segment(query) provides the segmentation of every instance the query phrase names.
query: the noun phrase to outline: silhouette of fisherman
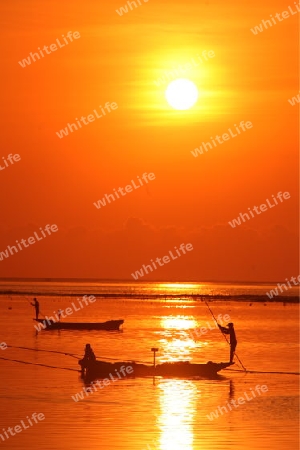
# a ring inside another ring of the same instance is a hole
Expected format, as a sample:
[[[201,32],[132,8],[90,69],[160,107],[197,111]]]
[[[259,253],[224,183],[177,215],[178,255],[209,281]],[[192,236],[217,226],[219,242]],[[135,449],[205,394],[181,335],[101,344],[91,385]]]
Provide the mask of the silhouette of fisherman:
[[[81,367],[82,374],[84,374],[85,371],[89,362],[93,362],[96,361],[96,357],[92,349],[90,344],[86,344],[85,349],[85,353],[83,359],[79,360],[78,363]]]
[[[36,316],[36,320],[38,320],[39,313],[40,311],[39,307],[39,303],[37,299],[35,297],[34,299],[34,303],[31,303],[31,305],[35,307]]]
[[[228,323],[228,327],[224,327],[218,324],[218,326],[222,333],[230,336],[230,363],[233,363],[234,353],[235,355],[235,350],[237,345],[237,341],[233,323]]]
[[[60,322],[61,321],[61,317],[63,310],[59,309],[57,313],[59,321]]]
[[[90,344],[86,344],[85,349],[85,353],[83,359],[85,361],[95,361],[96,359],[96,357],[92,349]]]

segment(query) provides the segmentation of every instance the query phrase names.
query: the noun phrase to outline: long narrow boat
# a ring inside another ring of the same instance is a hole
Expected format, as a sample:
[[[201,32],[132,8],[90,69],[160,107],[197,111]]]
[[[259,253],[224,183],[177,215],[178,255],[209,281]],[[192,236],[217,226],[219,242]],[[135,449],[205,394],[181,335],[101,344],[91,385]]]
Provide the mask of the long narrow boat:
[[[222,363],[215,363],[210,361],[205,364],[194,364],[187,361],[183,361],[168,363],[164,363],[153,366],[142,364],[138,364],[134,362],[122,362],[112,363],[101,361],[87,361],[83,359],[79,361],[82,371],[82,375],[88,380],[93,380],[97,378],[106,378],[111,379],[139,377],[151,377],[153,376],[187,378],[197,377],[206,378],[214,378],[217,376],[218,372],[232,365],[230,362]],[[122,374],[122,376],[118,376],[118,372]]]
[[[63,321],[58,322],[47,319],[48,320],[38,319],[33,319],[44,326],[40,328],[43,330],[96,330],[117,331],[124,322],[124,320],[112,320],[101,323],[91,323],[69,322],[61,322]]]

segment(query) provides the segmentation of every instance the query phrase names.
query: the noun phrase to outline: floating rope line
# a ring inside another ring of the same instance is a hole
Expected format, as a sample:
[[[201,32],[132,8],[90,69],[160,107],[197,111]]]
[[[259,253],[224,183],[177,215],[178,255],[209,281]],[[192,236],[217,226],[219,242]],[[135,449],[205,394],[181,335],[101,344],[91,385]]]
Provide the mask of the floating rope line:
[[[141,363],[145,364],[152,365],[152,363],[148,361],[143,361],[134,359],[126,360],[121,360],[117,358],[111,358],[99,356],[95,359],[99,359],[104,360],[102,359],[108,360],[120,362],[136,363]]]
[[[8,361],[22,363],[22,364],[35,365],[50,368],[65,370],[80,372],[80,370],[76,369],[69,368],[65,368],[56,366],[47,365],[38,363],[34,363],[20,360],[10,359],[2,357],[0,357],[1,360],[5,360]]]
[[[74,354],[65,352],[49,350],[24,347],[7,345],[8,348],[12,348],[21,349],[40,352],[46,352],[60,354],[73,357],[77,359],[81,359],[84,357]],[[116,361],[123,362],[138,362],[151,365],[151,362],[146,361],[148,362],[137,360],[121,360],[118,358],[113,358],[98,356],[96,359]]]
[[[64,355],[73,357],[78,359],[83,358],[80,356],[75,354],[63,352],[50,350],[40,349],[36,349],[32,348],[24,347],[15,346],[7,345],[8,348],[12,348],[23,349],[33,351],[47,352],[52,353],[62,354]]]
[[[268,371],[257,371],[247,370],[246,369],[246,373],[261,374],[281,374],[296,375],[300,375],[300,373],[296,372],[286,372]],[[244,370],[227,369],[223,369],[223,370],[235,372],[245,372]]]
[[[8,348],[12,348],[23,349],[27,350],[44,352],[55,353],[73,357],[77,359],[81,359],[84,357],[82,356],[71,353],[50,350],[40,349],[36,349],[32,348],[15,346],[7,345]],[[140,363],[144,364],[151,365],[154,363],[150,361],[145,361],[134,359],[135,358],[130,359],[120,360],[120,358],[111,358],[104,356],[97,356],[96,359],[101,361],[104,360],[114,361],[118,362],[127,363]],[[175,363],[180,361],[166,361],[172,363]]]
[[[57,366],[45,365],[47,364],[34,363],[26,361],[11,359],[0,357],[1,360],[20,363],[28,365],[33,365],[40,366],[48,368],[58,369],[71,371],[80,372],[80,370],[71,368],[66,368]],[[296,372],[277,372],[273,371],[267,372],[269,371],[251,371],[247,370],[246,373],[261,374],[273,374],[294,375],[300,375],[300,373]],[[244,370],[224,369],[222,370],[234,372],[245,373],[245,371]]]

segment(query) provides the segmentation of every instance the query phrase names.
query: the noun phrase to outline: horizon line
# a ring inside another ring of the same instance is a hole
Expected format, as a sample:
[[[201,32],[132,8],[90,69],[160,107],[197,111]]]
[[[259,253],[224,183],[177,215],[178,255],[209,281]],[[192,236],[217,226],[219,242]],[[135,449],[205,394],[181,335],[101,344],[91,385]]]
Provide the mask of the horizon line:
[[[173,283],[183,284],[194,283],[244,283],[242,284],[251,283],[269,284],[280,283],[284,283],[283,280],[272,281],[244,280],[203,280],[199,281],[193,280],[178,281],[172,280],[145,280],[133,281],[129,278],[98,278],[58,277],[0,277],[0,281],[40,281],[44,282],[53,281],[86,281],[109,282],[130,282],[131,284],[136,283]]]

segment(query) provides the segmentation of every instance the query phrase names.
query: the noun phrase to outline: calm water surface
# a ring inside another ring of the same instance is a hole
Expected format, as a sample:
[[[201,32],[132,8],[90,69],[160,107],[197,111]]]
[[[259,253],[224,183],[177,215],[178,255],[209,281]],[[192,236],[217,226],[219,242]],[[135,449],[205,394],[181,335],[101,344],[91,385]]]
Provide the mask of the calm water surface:
[[[157,450],[298,449],[298,375],[231,372],[223,371],[219,380],[137,379],[117,381],[75,403],[72,398],[85,387],[77,370],[77,359],[53,353],[8,348],[0,351],[0,357],[60,367],[48,368],[37,365],[27,365],[0,359],[1,373],[1,429],[15,426],[35,412],[45,414],[45,420],[0,443],[3,449],[81,449]],[[160,360],[190,359],[194,362],[228,361],[228,346],[215,326],[205,303],[185,300],[141,300],[119,299],[99,300],[66,319],[74,321],[100,321],[123,318],[125,322],[122,332],[92,332],[58,331],[35,333],[32,309],[26,296],[0,297],[0,340],[10,345],[67,352],[82,355],[85,343],[90,342],[97,357],[133,360],[152,361],[151,347],[158,347]],[[235,324],[238,340],[238,355],[248,370],[267,371],[298,372],[299,337],[298,332],[298,306],[279,303],[255,303],[230,301],[230,295],[228,301],[215,301],[209,304],[216,315],[228,313]],[[247,394],[249,398],[257,385],[267,385],[268,391],[223,414],[211,421],[208,416],[222,406]],[[39,297],[42,312],[49,315],[58,309],[68,307],[75,298],[58,296],[48,297]],[[195,343],[190,337],[188,331],[199,326],[211,328]]]

